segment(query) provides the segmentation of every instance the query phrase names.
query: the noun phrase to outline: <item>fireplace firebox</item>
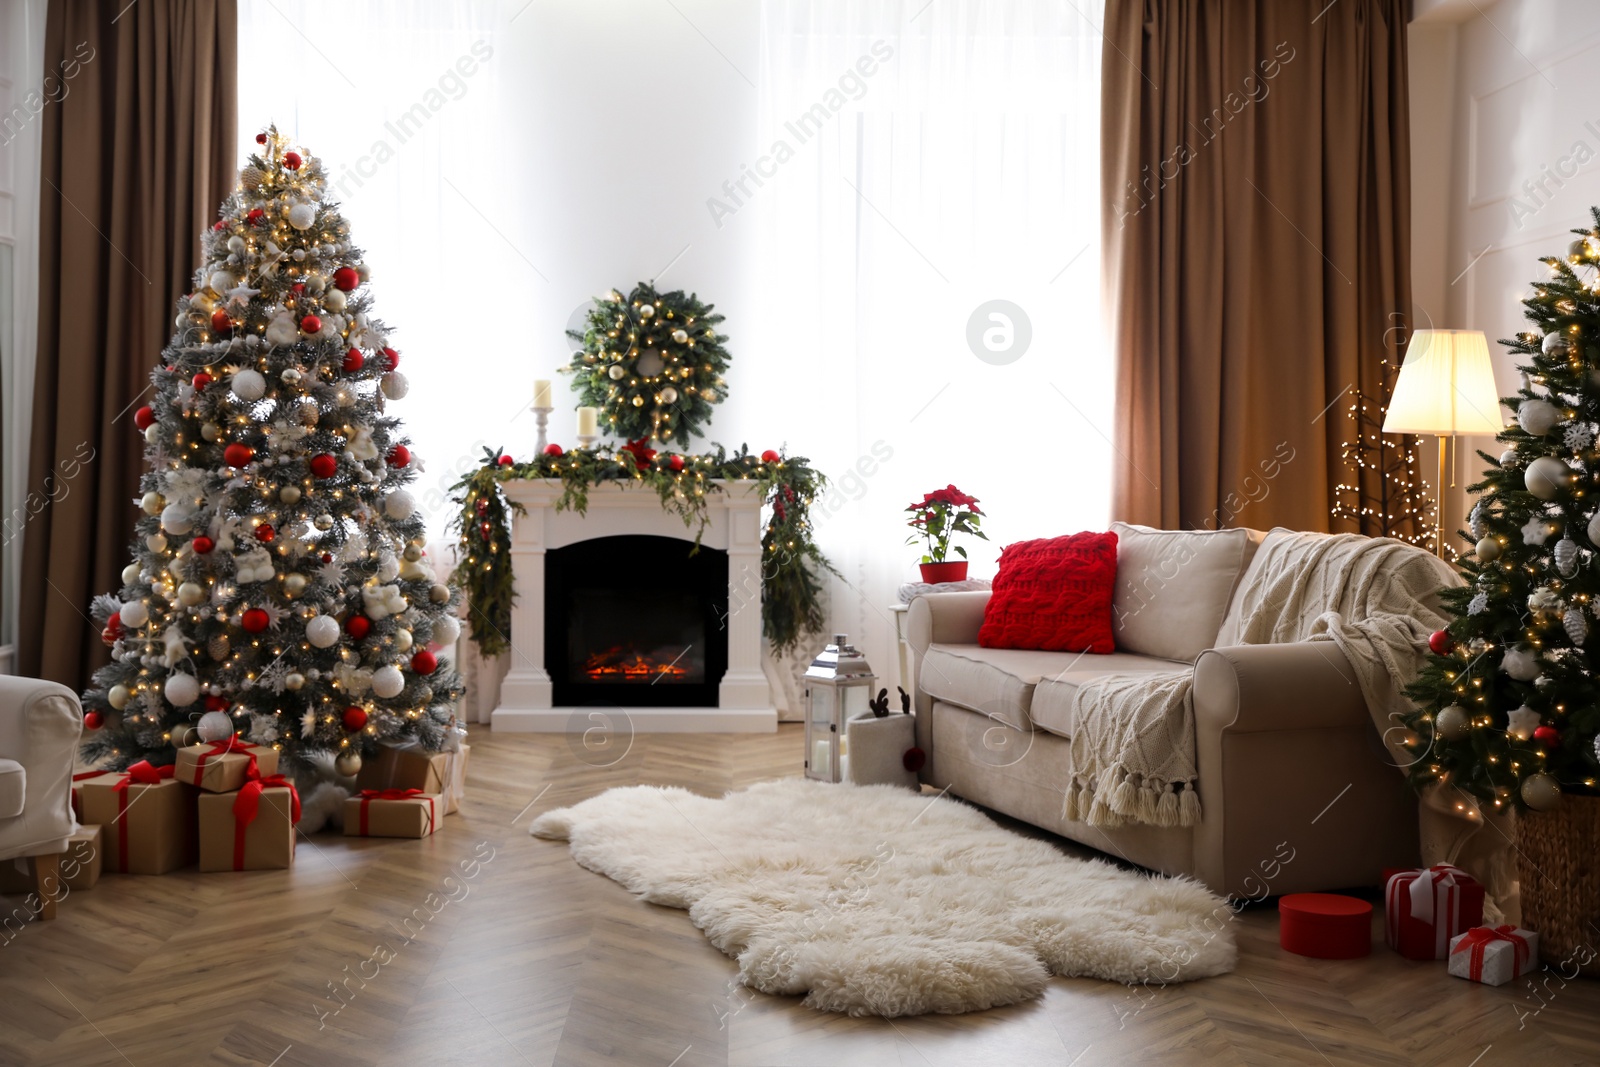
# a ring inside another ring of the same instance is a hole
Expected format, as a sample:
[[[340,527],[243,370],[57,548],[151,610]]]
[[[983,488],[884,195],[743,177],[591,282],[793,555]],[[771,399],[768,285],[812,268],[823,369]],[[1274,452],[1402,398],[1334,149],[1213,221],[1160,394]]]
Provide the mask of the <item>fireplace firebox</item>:
[[[553,702],[559,706],[718,707],[720,683],[728,666],[728,553],[670,537],[629,535],[595,538],[549,551],[546,559],[545,662],[551,678]]]

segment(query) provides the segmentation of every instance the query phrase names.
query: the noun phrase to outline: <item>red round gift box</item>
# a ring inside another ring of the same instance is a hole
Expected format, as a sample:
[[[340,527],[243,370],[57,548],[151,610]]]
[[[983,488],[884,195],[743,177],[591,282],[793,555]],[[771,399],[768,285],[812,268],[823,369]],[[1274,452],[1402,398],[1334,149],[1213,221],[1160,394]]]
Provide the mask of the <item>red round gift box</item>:
[[[1298,955],[1323,959],[1350,959],[1369,956],[1371,946],[1372,904],[1349,896],[1321,893],[1300,893],[1283,896],[1279,902],[1281,947]]]

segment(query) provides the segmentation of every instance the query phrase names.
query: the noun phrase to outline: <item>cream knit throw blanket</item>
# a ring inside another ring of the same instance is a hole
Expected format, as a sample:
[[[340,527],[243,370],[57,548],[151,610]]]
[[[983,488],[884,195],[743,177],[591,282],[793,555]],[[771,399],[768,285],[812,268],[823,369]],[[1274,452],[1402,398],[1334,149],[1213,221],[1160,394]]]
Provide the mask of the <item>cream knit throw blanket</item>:
[[[1351,535],[1327,536],[1274,531],[1257,550],[1249,587],[1240,589],[1240,644],[1328,641],[1344,655],[1329,651],[1330,662],[1353,672],[1381,734],[1392,739],[1398,720],[1389,716],[1408,707],[1402,691],[1419,670],[1429,634],[1446,623],[1435,596],[1441,586],[1461,583],[1454,571],[1427,551],[1396,541]],[[1107,676],[1078,687],[1070,715],[1072,776],[1065,802],[1064,816],[1106,828],[1134,822],[1166,827],[1195,825],[1200,816],[1191,692],[1192,668],[1169,673]]]

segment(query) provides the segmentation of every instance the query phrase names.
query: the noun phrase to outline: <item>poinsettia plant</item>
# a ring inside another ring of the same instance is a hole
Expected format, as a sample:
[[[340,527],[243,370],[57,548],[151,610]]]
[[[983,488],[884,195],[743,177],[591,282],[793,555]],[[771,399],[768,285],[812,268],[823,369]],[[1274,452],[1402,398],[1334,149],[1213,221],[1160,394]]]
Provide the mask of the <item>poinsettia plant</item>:
[[[910,517],[907,524],[914,532],[906,541],[909,545],[924,543],[925,549],[920,563],[944,563],[951,550],[965,560],[968,552],[961,546],[952,544],[952,538],[959,533],[988,540],[981,528],[982,512],[977,498],[963,492],[952,484],[926,494],[921,502],[913,501],[905,510]]]

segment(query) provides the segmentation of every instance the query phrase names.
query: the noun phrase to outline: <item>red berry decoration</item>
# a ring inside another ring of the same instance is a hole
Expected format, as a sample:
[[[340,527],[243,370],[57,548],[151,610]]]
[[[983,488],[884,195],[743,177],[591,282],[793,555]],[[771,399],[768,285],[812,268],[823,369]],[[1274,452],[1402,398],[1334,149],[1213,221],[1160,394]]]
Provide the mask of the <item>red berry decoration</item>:
[[[243,467],[249,464],[254,456],[254,451],[250,446],[239,443],[234,443],[227,446],[224,451],[224,460],[230,467]]]
[[[367,713],[364,709],[357,707],[349,707],[344,712],[342,718],[344,729],[349,732],[358,732],[364,728],[368,718]]]
[[[766,463],[776,463],[781,461],[781,454],[775,450],[767,449],[761,455],[762,461]]]
[[[324,564],[332,562],[333,557],[331,553],[322,553],[319,558]]]
[[[257,208],[252,208],[247,212],[246,221],[253,226],[260,226],[265,217],[265,213],[263,209]]]
[[[155,421],[155,416],[151,406],[145,405],[137,410],[134,417],[134,421],[137,428],[141,431],[148,429]]]
[[[498,464],[503,467],[508,467],[513,465],[514,461],[510,455],[503,455],[498,459]]]
[[[213,550],[215,546],[213,540],[207,536],[201,535],[193,538],[190,545],[195,553],[203,555],[208,554]]]
[[[338,289],[345,292],[353,291],[360,283],[358,271],[350,267],[342,267],[333,272],[332,283]]]
[[[231,701],[227,698],[220,695],[211,694],[206,696],[205,701],[205,706],[208,711],[227,711],[231,705]]]
[[[330,454],[322,453],[312,457],[307,465],[314,476],[324,479],[332,477],[337,472],[337,458]]]
[[[397,445],[388,453],[387,462],[390,467],[402,468],[408,465],[410,458],[409,450],[403,445]]]
[[[414,654],[411,660],[411,667],[414,673],[421,675],[431,675],[437,668],[438,664],[436,656],[431,652],[424,649]]]
[[[298,170],[302,164],[303,160],[299,153],[290,150],[283,155],[282,160],[285,167],[291,170]]]
[[[382,351],[385,357],[387,369],[393,371],[397,369],[400,361],[400,355],[397,351],[390,347],[384,347]]]
[[[211,315],[211,326],[214,332],[221,334],[231,332],[232,328],[232,321],[226,310],[219,308]]]
[[[363,639],[371,631],[371,621],[363,615],[351,615],[346,621],[345,627],[350,636],[357,640]]]
[[[912,747],[903,754],[902,763],[906,770],[913,773],[920,771],[926,763],[926,752],[919,747]]]
[[[548,444],[543,451],[545,455],[553,457],[561,457],[564,453],[562,447],[557,444]]]
[[[1448,655],[1455,647],[1454,640],[1447,630],[1440,630],[1432,633],[1429,639],[1429,647],[1436,655]]]
[[[479,530],[482,537],[486,542],[490,538],[493,530],[492,524],[487,521],[480,522]]]
[[[86,729],[93,730],[97,730],[101,728],[104,722],[104,718],[102,712],[92,710],[84,713],[83,720],[83,724]]]
[[[364,356],[358,349],[351,347],[345,355],[342,364],[342,369],[346,372],[352,373],[361,370],[364,363]]]
[[[215,380],[210,374],[202,371],[195,374],[191,380],[191,384],[196,391],[202,390]]]
[[[319,332],[322,328],[322,321],[316,314],[308,314],[300,321],[300,328],[302,332],[309,335],[313,335]]]
[[[682,456],[674,454],[668,457],[667,463],[670,469],[675,472],[681,472],[685,466],[685,462]]]
[[[258,608],[252,608],[245,611],[241,618],[241,625],[246,632],[253,633],[259,633],[267,629],[270,624],[270,618],[265,610]]]
[[[1559,731],[1555,727],[1548,725],[1541,725],[1535,729],[1532,736],[1536,743],[1546,750],[1552,750],[1558,747],[1560,743]]]
[[[476,503],[475,507],[477,514],[482,515],[486,514],[489,508],[489,504],[487,499],[480,498]]]
[[[259,525],[255,528],[254,535],[259,542],[266,543],[271,543],[275,538],[275,529],[269,524],[264,523]]]

